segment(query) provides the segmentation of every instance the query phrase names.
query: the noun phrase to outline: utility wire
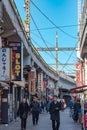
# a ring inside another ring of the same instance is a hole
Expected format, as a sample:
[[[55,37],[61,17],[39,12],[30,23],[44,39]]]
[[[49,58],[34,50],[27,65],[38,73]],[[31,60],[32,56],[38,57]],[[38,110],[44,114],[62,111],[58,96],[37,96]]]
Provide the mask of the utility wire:
[[[40,37],[35,33],[32,32],[32,34],[33,34],[39,38],[40,39],[42,38]],[[63,53],[67,55],[68,55],[67,52],[63,51],[60,51]],[[49,43],[51,42],[45,41],[47,42],[51,45],[53,46],[53,44]],[[73,59],[77,59],[73,56],[72,55]],[[39,46],[40,48],[42,47],[40,46]],[[39,44],[38,43],[38,45],[39,45]]]
[[[66,64],[67,64],[71,57],[74,51],[72,51],[70,55],[65,64]],[[65,67],[65,65],[64,65],[62,69],[62,72]],[[76,44],[77,44],[76,42],[75,46],[76,48]]]
[[[30,14],[31,18],[39,34],[42,40],[45,44],[47,48],[48,48],[48,47],[43,37],[38,28],[32,15],[31,16],[31,12]]]
[[[36,45],[40,47],[38,43],[31,37],[31,38]],[[70,70],[69,70],[69,66],[68,69],[66,67],[66,71],[67,70],[71,71],[71,67]],[[58,60],[58,61],[61,65],[62,63]],[[44,52],[48,54],[46,51]],[[54,68],[56,68],[55,66]],[[62,65],[62,66],[63,66],[64,65]]]
[[[35,25],[36,28],[41,38],[45,44],[47,48],[48,48],[48,47],[42,35],[38,29],[38,28],[34,20],[34,19],[30,13],[30,15],[32,20]],[[51,55],[56,59],[56,58],[50,50]],[[67,63],[70,58],[69,56],[69,59],[67,60],[65,64]],[[61,65],[64,67],[61,69],[65,68],[65,65]],[[60,64],[62,63],[58,60],[58,61]],[[69,55],[71,56],[73,54]]]
[[[32,34],[36,36],[40,39],[42,38],[36,34],[37,33],[31,32]],[[47,41],[45,42],[48,43],[48,44],[53,46],[55,45]]]
[[[69,56],[69,53],[68,55],[66,51],[60,51],[63,53],[68,56]],[[75,60],[78,59],[74,56],[71,57]]]
[[[76,39],[78,38],[71,35],[63,30],[58,26],[49,18],[47,18],[49,17],[45,15],[40,9],[40,8],[37,7],[35,3],[31,0],[30,0],[31,2],[38,10],[50,23],[55,27],[65,34],[66,35],[74,39]]]
[[[31,38],[33,42],[39,47],[42,47],[33,39],[30,35],[30,40]]]
[[[45,44],[47,48],[48,48],[48,47],[42,35],[38,29],[38,28],[35,22],[33,17],[32,16],[30,12],[30,15],[33,22],[34,23],[37,30],[42,40]],[[50,50],[51,55],[56,59],[52,52]]]
[[[48,48],[48,47],[44,39],[43,39],[42,35],[39,30],[31,14],[30,15],[35,25],[37,30],[41,37],[47,48]],[[53,24],[60,30],[64,33],[67,34],[66,32],[65,32],[57,26],[45,15],[46,19],[47,17],[49,21]],[[70,57],[67,59],[66,64],[68,62],[71,57],[73,53],[71,53]],[[43,15],[44,14],[37,6],[33,3],[40,11]],[[53,56],[54,58],[55,56],[51,53]],[[64,65],[63,68],[65,67]],[[69,36],[69,35],[68,34],[68,36]],[[72,37],[72,36],[71,35],[71,37]],[[57,58],[55,58],[55,59],[56,59]]]
[[[60,28],[68,28],[81,26],[81,24],[78,24],[74,25],[69,25],[61,26],[57,26]],[[49,30],[57,28],[58,27],[46,27],[42,28],[37,28],[40,30]],[[36,31],[36,29],[32,29],[31,31]]]

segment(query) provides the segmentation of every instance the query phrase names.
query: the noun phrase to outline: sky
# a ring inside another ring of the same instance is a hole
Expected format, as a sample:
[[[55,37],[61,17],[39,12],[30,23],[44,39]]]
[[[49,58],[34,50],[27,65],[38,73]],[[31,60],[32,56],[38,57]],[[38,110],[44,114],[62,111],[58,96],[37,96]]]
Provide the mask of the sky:
[[[32,0],[30,3],[30,15],[31,13],[30,22],[30,38],[33,44],[36,48],[45,47],[45,48],[52,47],[56,47],[56,32],[58,32],[58,47],[77,47],[78,45],[78,35],[77,37],[78,31],[78,13],[77,6],[78,0]],[[73,63],[73,65],[69,66],[70,65],[62,66],[64,65],[59,65],[58,69],[60,70],[58,71],[64,71],[69,74],[74,74],[75,72],[75,64],[77,61],[77,56],[75,51],[59,51],[58,54],[58,58],[59,64],[61,63],[66,64],[64,63],[70,64],[68,63]],[[55,69],[56,69],[55,65],[53,66],[51,65],[56,63],[56,55],[55,51],[49,52],[41,52],[41,51],[39,52],[45,61],[49,64]],[[24,21],[26,17],[26,13],[24,7],[23,8],[24,2],[26,0],[14,0],[17,6],[18,10],[24,24]],[[39,29],[39,34],[38,32]]]

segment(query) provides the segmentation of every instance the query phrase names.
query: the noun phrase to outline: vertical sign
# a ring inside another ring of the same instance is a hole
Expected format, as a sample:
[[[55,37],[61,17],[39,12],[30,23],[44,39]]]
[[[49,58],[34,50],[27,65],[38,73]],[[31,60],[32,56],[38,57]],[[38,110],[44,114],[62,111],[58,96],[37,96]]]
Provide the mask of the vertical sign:
[[[21,72],[22,68],[20,67],[22,67],[21,62],[21,43],[19,42],[12,42],[7,45],[11,48],[12,48],[12,75],[11,73],[12,77],[12,81],[21,81],[22,79],[22,73]]]
[[[81,63],[77,63],[76,66],[76,84],[77,86],[81,86],[82,84],[82,64]]]
[[[8,48],[0,48],[0,81],[10,81],[11,79],[11,62],[10,64],[11,58],[10,49]]]
[[[41,72],[39,73],[38,74],[38,86],[39,90],[42,90],[43,92],[43,73]]]
[[[33,92],[34,94],[35,90],[35,72],[33,71],[31,72],[29,72],[28,75],[28,90],[29,92]]]

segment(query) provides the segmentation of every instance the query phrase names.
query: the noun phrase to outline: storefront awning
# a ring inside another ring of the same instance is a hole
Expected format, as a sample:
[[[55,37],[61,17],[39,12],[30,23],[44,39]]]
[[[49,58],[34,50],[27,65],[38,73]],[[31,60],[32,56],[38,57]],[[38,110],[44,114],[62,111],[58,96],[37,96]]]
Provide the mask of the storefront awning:
[[[25,79],[21,80],[23,81],[12,81],[13,84],[21,87],[25,87]]]
[[[7,83],[3,82],[0,82],[0,86],[4,88],[4,87],[8,87],[9,88],[10,87]]]
[[[87,85],[83,85],[85,86],[79,86],[75,88],[71,88],[70,91],[72,93],[81,93],[87,90]]]

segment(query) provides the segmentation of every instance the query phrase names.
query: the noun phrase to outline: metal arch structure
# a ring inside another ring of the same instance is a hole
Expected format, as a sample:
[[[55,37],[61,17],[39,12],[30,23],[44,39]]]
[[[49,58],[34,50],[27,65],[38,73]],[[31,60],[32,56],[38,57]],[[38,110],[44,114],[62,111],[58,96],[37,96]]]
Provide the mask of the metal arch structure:
[[[58,47],[60,48],[54,47],[51,47],[47,48],[35,48],[39,51],[57,51],[55,50],[60,51],[76,51],[76,48],[74,47],[67,47],[69,48],[63,47],[64,48]]]

